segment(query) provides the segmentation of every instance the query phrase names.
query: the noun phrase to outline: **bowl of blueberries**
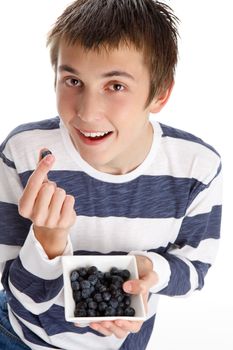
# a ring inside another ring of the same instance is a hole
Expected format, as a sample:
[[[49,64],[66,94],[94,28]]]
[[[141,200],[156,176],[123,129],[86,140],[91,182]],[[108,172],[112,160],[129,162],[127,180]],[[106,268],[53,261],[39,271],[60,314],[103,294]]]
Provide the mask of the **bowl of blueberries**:
[[[138,279],[138,273],[136,260],[135,256],[131,255],[81,255],[79,256],[66,256],[62,257],[64,288],[65,318],[68,322],[78,323],[81,326],[87,326],[90,322],[107,321],[119,319],[132,320],[145,320],[146,314],[141,294],[135,295],[126,293],[122,287],[124,282],[131,279]]]

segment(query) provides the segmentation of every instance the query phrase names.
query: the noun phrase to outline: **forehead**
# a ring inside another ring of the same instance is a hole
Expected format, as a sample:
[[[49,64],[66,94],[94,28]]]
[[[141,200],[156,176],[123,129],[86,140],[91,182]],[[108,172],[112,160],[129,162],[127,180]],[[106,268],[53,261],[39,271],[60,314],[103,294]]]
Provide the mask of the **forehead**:
[[[105,47],[101,47],[97,49],[85,49],[81,44],[69,45],[64,40],[60,42],[58,52],[58,66],[63,65],[70,65],[74,67],[78,67],[82,66],[88,68],[88,67],[95,68],[99,67],[112,68],[123,68],[126,70],[134,71],[134,73],[142,74],[143,72],[147,71],[143,52],[138,50],[132,45],[120,44],[118,48]]]

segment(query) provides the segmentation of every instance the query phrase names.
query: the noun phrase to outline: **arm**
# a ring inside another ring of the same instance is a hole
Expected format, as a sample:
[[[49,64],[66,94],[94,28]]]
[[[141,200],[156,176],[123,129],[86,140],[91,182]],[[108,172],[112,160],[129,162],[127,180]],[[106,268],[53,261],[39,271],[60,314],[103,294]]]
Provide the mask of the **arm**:
[[[142,293],[145,305],[146,307],[147,301],[148,293],[155,293],[172,296],[185,296],[197,289],[202,289],[204,282],[204,278],[209,268],[212,264],[217,253],[220,234],[221,208],[222,185],[221,168],[221,164],[217,164],[208,175],[209,180],[205,185],[200,182],[190,192],[189,203],[178,234],[173,243],[166,252],[160,253],[153,251],[136,251],[129,253],[136,255],[140,279],[127,282],[124,285],[125,291],[134,294]],[[105,322],[92,324],[93,328],[106,335],[114,334],[118,337],[124,337],[130,332],[136,332],[140,330],[143,322],[131,322],[120,320],[113,322]]]
[[[190,193],[189,203],[178,234],[174,241],[165,252],[159,253],[152,250],[145,252],[130,252],[134,254],[141,254],[151,259],[153,266],[153,270],[158,274],[158,283],[150,289],[150,293],[157,293],[170,296],[186,296],[194,291],[203,287],[205,275],[213,263],[217,253],[218,249],[220,235],[221,213],[222,181],[221,164],[217,163],[214,169],[210,170],[208,176],[209,180],[205,183],[197,182],[198,185],[194,187]]]
[[[72,222],[66,227],[67,222],[64,220],[62,215],[56,217],[61,226],[46,229],[38,220],[41,205],[44,207],[42,199],[41,187],[43,187],[43,193],[46,192],[46,187],[53,188],[55,194],[57,187],[46,181],[42,184],[52,164],[49,165],[45,160],[41,161],[35,171],[31,176],[24,191],[21,184],[13,162],[11,162],[2,153],[2,158],[6,162],[1,162],[2,176],[0,196],[0,210],[4,220],[1,221],[0,248],[4,254],[1,254],[1,267],[3,274],[2,282],[4,287],[12,297],[12,300],[16,299],[29,311],[36,314],[47,310],[54,302],[63,287],[62,274],[60,255],[72,254],[72,248],[68,238],[68,227]],[[68,219],[74,220],[74,212],[71,204],[74,201],[68,197],[69,208],[71,213]],[[57,208],[53,211],[53,215],[48,215],[45,219],[50,218],[50,224],[56,225],[53,219]],[[67,205],[64,209],[62,204],[65,200],[63,195],[63,202],[59,201],[62,208],[62,212],[66,213]],[[21,196],[20,205],[21,217],[18,212],[18,201]],[[32,224],[33,220],[37,220],[37,226]],[[33,207],[37,201],[37,210]],[[35,200],[37,199],[40,192],[40,200]],[[50,193],[50,199],[54,195]],[[55,209],[51,205],[50,209]],[[59,189],[59,192],[65,193]]]

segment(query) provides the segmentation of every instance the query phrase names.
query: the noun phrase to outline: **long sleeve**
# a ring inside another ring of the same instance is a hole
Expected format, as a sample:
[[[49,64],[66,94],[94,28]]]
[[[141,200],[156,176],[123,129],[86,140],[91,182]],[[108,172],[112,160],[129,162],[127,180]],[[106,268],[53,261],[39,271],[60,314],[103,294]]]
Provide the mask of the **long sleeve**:
[[[10,145],[10,141],[7,145],[3,144],[0,150],[0,172],[1,176],[0,187],[0,264],[2,276],[2,282],[3,286],[8,292],[9,298],[12,302],[16,299],[26,309],[35,315],[45,311],[51,307],[59,296],[63,286],[62,274],[61,257],[49,260],[42,247],[35,237],[32,228],[31,222],[21,217],[18,212],[18,201],[22,194],[23,188],[15,163],[13,159]],[[63,254],[73,255],[70,240]]]
[[[222,181],[221,162],[218,162],[213,169],[209,171],[205,178],[205,182],[196,181],[190,192],[186,212],[181,222],[181,226],[177,235],[166,251],[156,252],[152,250],[141,252],[130,252],[133,254],[141,254],[146,256],[152,260],[154,270],[158,275],[159,279],[158,284],[151,288],[151,292],[171,296],[184,296],[188,295],[194,291],[203,287],[205,275],[214,262],[218,250],[220,234],[221,217]]]

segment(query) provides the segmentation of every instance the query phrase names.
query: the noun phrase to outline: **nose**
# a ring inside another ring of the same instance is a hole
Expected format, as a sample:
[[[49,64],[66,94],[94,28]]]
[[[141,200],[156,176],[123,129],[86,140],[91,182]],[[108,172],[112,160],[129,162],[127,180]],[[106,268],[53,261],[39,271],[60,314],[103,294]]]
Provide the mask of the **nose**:
[[[103,118],[103,102],[101,98],[100,94],[86,90],[86,91],[81,94],[77,100],[76,107],[76,112],[78,117],[83,121],[87,123],[90,123],[94,121],[97,121]]]

